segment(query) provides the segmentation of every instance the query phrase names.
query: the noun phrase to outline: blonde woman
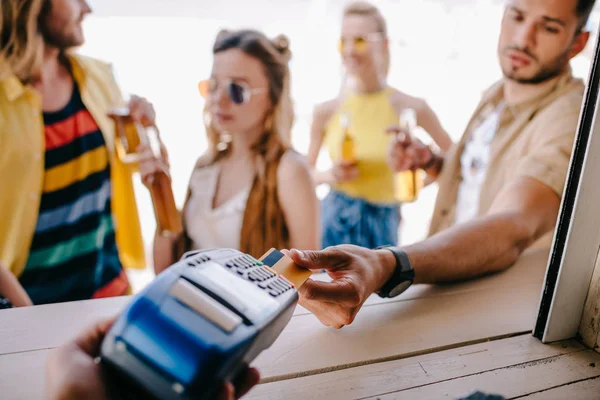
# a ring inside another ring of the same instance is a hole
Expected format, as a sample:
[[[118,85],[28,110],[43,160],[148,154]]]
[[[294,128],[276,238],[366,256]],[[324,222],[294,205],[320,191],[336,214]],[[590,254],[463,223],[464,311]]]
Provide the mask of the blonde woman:
[[[407,108],[416,109],[418,124],[428,132],[439,147],[445,150],[450,146],[451,140],[435,115],[425,102],[401,92],[389,86],[386,81],[390,62],[389,44],[385,19],[377,7],[365,2],[356,2],[348,5],[344,11],[339,47],[342,62],[346,72],[345,83],[340,96],[317,106],[314,112],[308,160],[315,167],[320,148],[326,144],[334,165],[329,171],[318,171],[315,175],[317,182],[331,184],[331,193],[323,200],[323,247],[341,244],[353,244],[371,248],[398,243],[397,231],[400,219],[399,207],[394,197],[393,171],[387,166],[386,156],[392,137],[385,132],[391,125],[397,125],[400,113]],[[357,162],[345,162],[341,160],[341,143],[344,130],[342,122],[346,116],[349,120],[354,141]]]
[[[214,61],[210,79],[201,83],[200,88],[207,101],[205,110],[209,143],[209,150],[198,162],[191,176],[187,198],[182,214],[184,231],[182,238],[154,237],[154,263],[157,274],[178,259],[183,251],[219,247],[236,248],[258,258],[271,247],[282,248],[296,247],[307,248],[320,248],[319,209],[309,166],[300,155],[292,150],[289,140],[293,117],[289,86],[289,68],[290,52],[287,39],[281,36],[272,41],[258,31],[244,30],[232,32],[224,31],[219,34],[213,47]],[[146,148],[147,159],[141,166],[143,180],[146,172],[156,170],[156,164],[152,159],[151,150]]]

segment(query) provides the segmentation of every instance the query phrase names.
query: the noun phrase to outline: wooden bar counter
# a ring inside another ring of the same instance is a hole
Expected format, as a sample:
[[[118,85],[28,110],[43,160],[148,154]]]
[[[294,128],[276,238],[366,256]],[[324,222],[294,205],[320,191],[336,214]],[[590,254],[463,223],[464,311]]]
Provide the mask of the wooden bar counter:
[[[527,251],[514,266],[506,272],[465,283],[438,286],[416,285],[396,299],[384,300],[374,297],[369,299],[353,324],[340,330],[325,327],[310,313],[298,306],[292,320],[272,347],[259,356],[254,364],[261,372],[263,381],[244,398],[253,399],[454,399],[478,390],[511,398],[548,399],[600,399],[600,355],[573,340],[546,345],[531,336],[536,316],[547,259],[547,250]],[[0,311],[0,400],[44,399],[44,369],[48,352],[73,336],[86,325],[100,318],[118,313],[130,299],[124,297],[31,307]]]

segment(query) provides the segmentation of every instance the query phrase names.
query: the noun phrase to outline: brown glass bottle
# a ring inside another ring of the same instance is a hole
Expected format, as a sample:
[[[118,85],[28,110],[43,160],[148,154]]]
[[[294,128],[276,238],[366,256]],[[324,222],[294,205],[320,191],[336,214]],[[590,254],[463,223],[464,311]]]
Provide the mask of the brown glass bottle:
[[[397,173],[394,178],[394,190],[396,200],[400,202],[414,202],[418,197],[419,192],[423,185],[423,174],[421,170],[408,170]],[[403,132],[398,135],[402,135],[406,134],[411,135],[416,127],[416,116],[414,110],[410,109],[406,109],[401,113],[400,120],[400,126]]]
[[[182,225],[180,216],[176,206],[171,183],[171,179],[166,171],[160,170],[155,172],[152,176],[148,178],[149,188],[155,214],[158,232],[162,235],[176,235],[182,232]],[[113,109],[108,115],[115,123],[115,149],[117,156],[124,164],[133,164],[139,162],[139,156],[136,151],[138,145],[150,143],[147,130],[140,124],[135,122],[131,117],[128,108]],[[156,128],[149,128],[154,130],[157,135]]]
[[[351,133],[350,122],[348,114],[345,113],[341,115],[341,126],[343,130],[343,134],[341,144],[341,160],[348,163],[352,163],[356,161],[355,141]]]

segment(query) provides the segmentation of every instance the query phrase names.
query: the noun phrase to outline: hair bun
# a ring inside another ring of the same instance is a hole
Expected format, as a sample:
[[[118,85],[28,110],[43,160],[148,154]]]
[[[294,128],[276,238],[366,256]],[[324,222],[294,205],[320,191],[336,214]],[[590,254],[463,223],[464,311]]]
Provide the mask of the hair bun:
[[[216,40],[218,40],[222,39],[227,36],[229,36],[232,32],[231,30],[227,29],[220,29],[216,36]]]
[[[291,59],[290,42],[287,36],[281,34],[272,39],[271,41],[276,50],[288,61]]]

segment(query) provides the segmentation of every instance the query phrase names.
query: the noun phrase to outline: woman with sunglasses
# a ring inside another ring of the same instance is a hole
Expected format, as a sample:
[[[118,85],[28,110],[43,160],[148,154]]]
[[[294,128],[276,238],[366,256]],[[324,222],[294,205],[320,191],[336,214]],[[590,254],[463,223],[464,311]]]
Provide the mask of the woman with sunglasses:
[[[180,238],[156,236],[154,243],[154,265],[157,273],[174,263],[185,251],[210,248],[236,248],[257,258],[273,247],[280,249],[294,247],[312,249],[320,248],[319,204],[315,194],[310,167],[302,157],[291,148],[290,135],[293,119],[292,101],[290,96],[288,64],[290,53],[287,39],[283,35],[271,41],[258,31],[244,30],[232,32],[223,31],[218,35],[213,48],[214,62],[210,79],[200,83],[199,88],[206,101],[204,113],[209,145],[208,151],[199,160],[192,174],[182,215],[184,232]],[[166,160],[155,160],[150,149],[144,148],[145,158],[140,167],[143,179],[159,168],[166,168]]]
[[[354,244],[370,248],[398,243],[399,205],[394,196],[394,174],[386,163],[387,150],[393,137],[385,133],[389,127],[398,125],[399,115],[405,109],[416,110],[418,124],[426,130],[440,147],[445,150],[451,145],[451,141],[436,116],[424,101],[407,95],[386,85],[390,56],[385,19],[377,8],[367,2],[356,2],[348,5],[344,11],[339,49],[345,71],[344,84],[339,97],[317,106],[314,111],[308,159],[314,168],[323,143],[327,146],[333,163],[332,169],[315,173],[316,182],[331,184],[331,191],[323,201],[322,240],[323,247],[341,244]],[[341,144],[348,126],[354,143],[354,161],[342,160]]]

